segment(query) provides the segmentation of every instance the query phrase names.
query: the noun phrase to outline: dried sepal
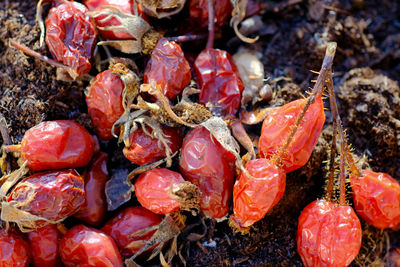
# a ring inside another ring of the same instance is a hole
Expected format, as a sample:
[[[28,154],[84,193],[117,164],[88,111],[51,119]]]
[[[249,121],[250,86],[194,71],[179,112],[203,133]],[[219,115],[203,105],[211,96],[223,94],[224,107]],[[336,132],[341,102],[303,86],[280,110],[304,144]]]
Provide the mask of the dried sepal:
[[[155,17],[159,19],[171,16],[181,11],[185,4],[185,0],[140,0],[140,3],[145,13],[150,16]]]
[[[243,41],[248,43],[252,43],[256,42],[259,38],[258,36],[255,38],[250,38],[245,36],[239,31],[238,26],[243,20],[245,18],[246,14],[246,8],[248,0],[231,0],[232,6],[233,4],[232,17],[230,23],[231,27],[233,27],[235,32],[239,39]]]
[[[192,211],[192,213],[195,217],[196,213],[194,210],[199,210],[201,199],[201,193],[197,186],[187,181],[184,182],[177,187],[173,189],[171,193],[173,197],[177,199],[181,207],[181,210]]]
[[[240,121],[236,121],[231,124],[232,135],[236,138],[236,139],[247,151],[247,153],[242,159],[243,164],[248,163],[246,162],[250,160],[256,158],[256,156],[252,140],[251,140],[246,131],[243,125]]]
[[[11,173],[0,178],[0,185],[1,183],[0,192],[0,197],[3,198],[7,195],[10,189],[18,182],[28,173],[29,169],[27,166],[27,161],[25,161],[20,167],[20,168],[16,170]]]
[[[45,3],[49,3],[52,1],[50,0],[39,0],[37,4],[36,11],[36,21],[38,24],[41,32],[40,35],[40,47],[42,47],[44,43],[45,37],[45,25],[43,19],[43,6]]]
[[[242,123],[249,125],[254,125],[263,122],[266,117],[277,109],[277,107],[269,107],[265,108],[260,108],[252,111],[248,111],[242,110],[240,113],[240,119]]]

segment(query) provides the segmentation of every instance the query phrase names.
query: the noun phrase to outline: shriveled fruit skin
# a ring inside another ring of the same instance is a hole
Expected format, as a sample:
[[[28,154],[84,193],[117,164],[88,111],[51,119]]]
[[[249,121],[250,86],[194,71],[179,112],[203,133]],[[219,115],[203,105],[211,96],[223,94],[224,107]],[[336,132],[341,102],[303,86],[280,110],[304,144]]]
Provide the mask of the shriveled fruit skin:
[[[269,160],[262,158],[248,161],[245,167],[249,174],[257,179],[248,176],[242,172],[234,185],[233,194],[234,212],[231,218],[240,228],[247,228],[264,217],[267,212],[281,199],[284,193],[286,184],[286,175],[284,171],[276,166]]]
[[[107,167],[108,155],[102,152],[96,155],[89,168],[84,174],[83,176],[85,183],[85,202],[80,209],[74,216],[75,217],[80,219],[89,224],[94,226],[98,225],[103,222],[107,211],[107,205],[105,191],[106,182],[109,180],[109,175]]]
[[[153,169],[141,174],[135,182],[135,194],[140,204],[145,208],[157,214],[168,214],[181,208],[180,204],[176,197],[173,197],[172,193],[174,189],[178,189],[181,184],[185,181],[180,173],[169,170],[165,168],[156,168],[158,169]]]
[[[31,250],[32,256],[32,260],[34,265],[39,267],[43,266],[50,267],[57,267],[62,266],[59,251],[59,240],[61,239],[61,235],[57,228],[57,225],[51,224],[30,232],[27,235]]]
[[[370,224],[377,228],[384,229],[389,228],[396,229],[400,224],[400,183],[388,174],[384,173],[375,172],[365,169],[360,177],[350,176],[350,182],[352,186],[354,206],[356,211],[359,216]]]
[[[224,117],[229,116],[235,116],[240,106],[241,96],[244,86],[242,81],[239,75],[238,70],[232,58],[228,52],[219,49],[207,48],[199,54],[195,61],[194,66],[196,73],[196,80],[201,91],[199,98],[199,103],[204,105],[210,109],[215,115]]]
[[[173,100],[181,93],[184,88],[190,84],[191,78],[191,72],[189,62],[187,61],[181,48],[177,43],[169,41],[163,37],[158,42],[151,55],[150,59],[147,64],[144,74],[144,83],[149,84],[153,84],[157,86],[160,86],[164,95],[171,100]]]
[[[93,138],[84,127],[73,121],[65,120],[59,120],[55,121],[45,121],[29,129],[25,134],[21,143],[21,157],[23,161],[27,161],[28,166],[35,171],[55,169],[75,168],[85,166],[88,164],[96,148],[95,142]]]
[[[60,253],[64,266],[111,267],[122,267],[124,266],[118,249],[113,239],[109,236],[99,230],[82,225],[76,225],[67,232],[60,241]]]
[[[354,211],[350,206],[340,206],[332,202],[324,200],[318,200],[309,204],[302,212],[299,218],[297,236],[297,249],[305,266],[348,266],[358,254],[361,246],[362,232],[360,221]]]
[[[159,215],[153,213],[149,211],[142,207],[128,207],[121,211],[113,218],[105,224],[101,230],[105,233],[112,237],[115,241],[121,253],[122,257],[126,258],[133,256],[137,252],[144,246],[144,242],[140,242],[128,248],[127,246],[132,242],[140,240],[149,240],[156,230],[152,231],[145,235],[139,237],[130,235],[138,231],[161,223],[163,217]],[[148,250],[155,249],[153,247]]]
[[[65,1],[60,4],[50,9],[45,23],[46,27],[46,43],[52,55],[56,61],[61,62],[65,65],[71,67],[76,73],[79,76],[89,73],[91,69],[91,62],[96,45],[97,33],[91,18],[87,13],[87,8],[81,3]]]
[[[282,166],[286,173],[293,171],[305,165],[308,161],[321,132],[325,121],[324,107],[321,95],[317,95],[314,103],[310,105],[303,119],[287,149],[287,153],[284,154]],[[290,102],[279,108],[277,108],[266,117],[263,122],[261,134],[259,141],[259,151],[260,157],[271,158],[283,145],[297,119],[307,100],[308,99],[301,99]]]
[[[232,200],[232,193],[235,170],[235,156],[230,152],[226,151],[218,141],[212,137],[210,132],[205,128],[200,126],[193,129],[186,135],[182,146],[179,164],[181,173],[185,179],[196,185],[202,193],[201,210],[209,217],[217,219],[224,218],[228,213],[230,204]]]
[[[58,171],[51,171],[33,174],[22,181],[15,186],[7,198],[7,202],[15,203],[20,210],[28,212],[34,215],[42,217],[49,220],[56,221],[62,220],[74,214],[83,205],[85,201],[84,182],[82,177],[73,169]],[[48,224],[45,220],[39,220],[35,222],[37,229]]]
[[[122,103],[122,94],[124,87],[122,80],[117,75],[113,74],[109,69],[98,74],[93,80],[85,97],[88,109],[88,113],[91,119],[93,127],[100,138],[104,140],[109,140],[113,137],[111,131],[113,125],[120,117],[123,114],[124,110]]]
[[[130,143],[129,147],[124,147],[123,153],[128,160],[135,164],[142,166],[157,161],[166,157],[165,149],[163,146],[159,146],[158,140],[156,138],[152,138],[145,133],[140,126],[137,130],[130,134],[129,139]],[[163,127],[162,130],[167,140],[168,145],[173,154],[181,147],[182,141],[182,134],[181,129],[175,128]],[[151,133],[153,131],[149,128],[146,129]]]
[[[31,259],[30,248],[29,244],[26,242],[22,235],[14,233],[10,230],[8,231],[4,229],[0,229],[0,267],[28,267],[30,263]]]
[[[208,28],[208,0],[190,0],[189,7],[190,18],[190,22],[192,23],[195,28],[204,29]],[[230,0],[218,0],[218,3],[216,0],[214,5],[215,9],[215,23],[217,27],[220,27],[227,22],[231,14],[233,7]]]

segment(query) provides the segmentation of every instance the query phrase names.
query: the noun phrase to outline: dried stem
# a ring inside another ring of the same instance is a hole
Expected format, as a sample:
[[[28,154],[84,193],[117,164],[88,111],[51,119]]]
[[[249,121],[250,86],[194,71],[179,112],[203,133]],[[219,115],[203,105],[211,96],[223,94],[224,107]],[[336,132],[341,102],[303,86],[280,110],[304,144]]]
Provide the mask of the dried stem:
[[[3,150],[8,153],[19,152],[21,151],[21,145],[19,144],[15,145],[7,145],[3,146]]]
[[[11,145],[12,143],[11,139],[8,132],[7,123],[5,118],[1,112],[0,114],[0,131],[3,141],[3,146],[7,145]],[[9,157],[6,153],[5,155],[5,151],[3,151],[3,154],[0,159],[0,162],[2,166],[0,166],[3,173],[6,171],[9,173],[11,172],[11,167]]]
[[[323,88],[327,75],[331,70],[332,65],[337,46],[337,42],[328,43],[324,59],[323,60],[322,66],[317,79],[310,96],[307,99],[307,101],[297,119],[295,123],[291,129],[291,131],[286,140],[284,144],[278,152],[277,157],[276,165],[279,166],[281,165],[284,155],[293,138],[307,111],[309,106],[314,103],[315,99],[317,95],[322,93]]]
[[[239,121],[238,121],[231,123],[231,129],[234,136],[239,142],[247,151],[252,160],[256,158],[256,156],[253,144],[245,129],[244,128],[243,124]]]
[[[206,48],[212,48],[214,44],[215,30],[215,15],[214,0],[208,0],[208,38]]]
[[[332,134],[332,141],[330,155],[329,175],[327,189],[326,197],[329,202],[330,200],[331,202],[333,193],[334,177],[335,173],[337,148],[336,145],[337,127],[337,123],[335,119],[336,118],[332,116],[332,125],[333,129]],[[330,98],[330,106],[333,106],[333,101],[335,101],[331,96]]]
[[[189,34],[187,35],[171,37],[169,37],[165,38],[169,41],[180,42],[188,42],[192,41],[205,39],[208,36],[205,34]]]

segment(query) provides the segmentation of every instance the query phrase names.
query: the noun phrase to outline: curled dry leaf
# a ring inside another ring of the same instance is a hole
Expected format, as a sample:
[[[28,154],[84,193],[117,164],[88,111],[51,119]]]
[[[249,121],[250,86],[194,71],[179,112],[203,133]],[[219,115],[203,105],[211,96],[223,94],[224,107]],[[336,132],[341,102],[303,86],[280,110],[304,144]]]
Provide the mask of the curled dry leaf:
[[[230,25],[233,27],[236,34],[242,41],[249,43],[253,43],[257,41],[259,37],[253,38],[249,38],[245,36],[239,31],[238,26],[243,20],[245,18],[246,14],[246,8],[248,0],[231,0],[231,2],[234,8],[233,7],[231,22],[230,20]]]
[[[181,11],[185,4],[185,0],[141,0],[140,3],[142,6],[145,13],[150,16],[155,17],[159,19],[171,16]]]

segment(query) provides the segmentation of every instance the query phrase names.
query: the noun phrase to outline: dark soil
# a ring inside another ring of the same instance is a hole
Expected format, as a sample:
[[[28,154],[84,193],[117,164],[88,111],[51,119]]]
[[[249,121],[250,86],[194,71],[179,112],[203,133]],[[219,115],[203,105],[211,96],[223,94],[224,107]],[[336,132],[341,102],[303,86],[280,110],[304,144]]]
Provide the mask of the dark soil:
[[[400,90],[398,82],[400,77],[400,2],[390,0],[370,1],[358,0],[305,0],[297,4],[266,11],[262,16],[263,26],[257,33],[261,38],[255,45],[245,45],[238,40],[230,29],[224,30],[224,35],[214,46],[234,53],[241,45],[263,54],[262,60],[275,97],[266,105],[279,105],[304,95],[314,76],[309,70],[319,70],[326,43],[330,41],[337,41],[338,48],[334,63],[335,90],[338,94],[339,108],[348,137],[360,159],[359,163],[376,171],[384,171],[400,180]],[[0,5],[0,111],[6,119],[10,135],[14,143],[18,143],[26,130],[44,120],[63,119],[73,119],[84,125],[88,130],[92,131],[84,99],[84,90],[88,83],[78,82],[71,83],[56,81],[55,69],[10,47],[8,41],[12,39],[49,56],[46,48],[39,48],[39,30],[35,23],[35,1],[17,1],[1,0]],[[181,253],[188,266],[302,266],[301,260],[296,250],[296,239],[297,219],[305,205],[323,196],[326,170],[324,162],[327,158],[331,136],[330,114],[327,110],[327,123],[311,158],[307,165],[299,170],[288,174],[286,192],[283,198],[263,220],[255,224],[249,235],[233,234],[226,221],[215,224],[207,220],[208,233],[198,241],[189,242],[185,233],[179,238]],[[363,222],[363,242],[361,252],[351,266],[384,266],[389,248],[400,247],[400,232],[391,230],[379,231]],[[114,141],[102,147],[111,155],[111,167],[133,169],[123,158]],[[201,227],[195,227],[193,231],[202,231]],[[174,263],[181,264],[178,256]],[[283,2],[270,2],[276,5]]]

